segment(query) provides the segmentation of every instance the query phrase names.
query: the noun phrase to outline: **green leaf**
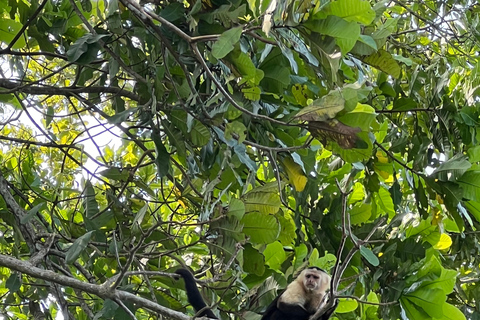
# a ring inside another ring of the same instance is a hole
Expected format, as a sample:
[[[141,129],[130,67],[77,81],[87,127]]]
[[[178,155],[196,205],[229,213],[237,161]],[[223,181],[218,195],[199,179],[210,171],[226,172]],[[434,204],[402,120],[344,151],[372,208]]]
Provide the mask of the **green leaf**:
[[[360,25],[353,21],[348,22],[340,17],[334,16],[329,16],[325,19],[321,20],[315,20],[304,24],[311,29],[311,30],[321,34],[329,36],[334,38],[336,43],[340,48],[343,55],[349,52],[354,46],[360,36]]]
[[[120,168],[116,168],[112,167],[114,168],[109,168],[98,173],[101,175],[109,179],[120,181],[128,181],[129,175],[130,175],[128,170],[121,170]]]
[[[243,123],[239,121],[234,121],[226,124],[225,129],[225,138],[228,139],[233,139],[232,133],[233,134],[235,134],[237,138],[238,143],[242,143],[246,139],[246,135],[247,129]]]
[[[372,208],[370,204],[366,203],[362,203],[361,205],[355,205],[350,211],[350,221],[352,225],[359,225],[368,221],[372,214]]]
[[[108,122],[114,124],[119,124],[127,120],[132,113],[136,112],[139,108],[129,108],[129,109],[119,112],[115,113],[112,117],[107,117]]]
[[[233,64],[234,68],[234,73],[239,74],[243,77],[239,84],[247,83],[250,87],[254,87],[259,85],[264,76],[263,70],[257,69],[251,59],[246,53],[237,50],[230,53],[230,54],[225,58]]]
[[[95,215],[99,212],[98,204],[95,197],[95,191],[92,184],[88,179],[85,184],[84,191],[85,197],[83,201],[83,205],[85,212],[86,217],[89,218]]]
[[[400,111],[407,111],[418,107],[417,103],[414,99],[401,97],[400,99],[394,101],[393,106],[393,110]]]
[[[374,108],[369,105],[365,104],[357,103],[354,109],[350,112],[346,113],[337,119],[344,124],[354,128],[357,127],[363,131],[368,132],[373,121],[376,119],[377,115]]]
[[[268,244],[274,242],[277,238],[280,230],[278,222],[275,216],[266,214],[258,213],[247,213],[241,221],[244,224],[243,231],[250,239],[251,243],[264,244]]]
[[[442,178],[441,180],[446,181],[457,178],[464,174],[467,170],[471,168],[472,164],[468,161],[465,155],[460,154],[442,163],[431,175],[436,175],[439,179]]]
[[[296,229],[295,224],[293,220],[290,216],[285,216],[278,215],[277,218],[280,224],[281,231],[280,232],[278,239],[283,245],[290,245],[295,242],[294,241],[296,237],[295,231]]]
[[[18,292],[22,285],[22,282],[20,276],[16,273],[12,273],[5,283],[5,286],[11,293]]]
[[[379,260],[377,256],[369,249],[363,246],[360,246],[360,252],[363,257],[371,264],[374,266],[378,266],[379,264]]]
[[[345,105],[345,101],[338,92],[333,91],[326,95],[314,101],[308,106],[299,111],[295,117],[301,120],[306,121],[323,121],[334,118],[337,113],[343,110]]]
[[[468,171],[458,179],[458,184],[462,187],[464,192],[463,196],[464,198],[473,200],[480,203],[480,171]]]
[[[443,307],[443,316],[442,320],[466,320],[466,317],[464,313],[456,307],[450,304],[444,302]]]
[[[208,142],[210,138],[210,132],[207,127],[200,122],[199,121],[195,121],[191,132],[192,142],[195,146],[201,147],[205,146]]]
[[[92,235],[94,231],[89,231],[77,239],[76,239],[72,245],[68,250],[66,253],[65,258],[65,263],[70,264],[76,261],[76,260],[85,249],[88,245]]]
[[[263,254],[265,257],[265,264],[269,266],[271,269],[276,270],[280,268],[281,264],[285,261],[286,255],[282,245],[277,241],[274,242],[269,244],[268,244],[263,252]]]
[[[256,274],[258,276],[262,276],[265,271],[265,257],[257,249],[253,248],[251,244],[247,243],[244,247],[243,254],[243,270],[248,273]]]
[[[247,153],[245,145],[241,144],[238,144],[234,146],[234,150],[235,154],[240,160],[243,163],[252,171],[256,171],[257,169],[257,164],[251,159]]]
[[[4,42],[5,44],[10,45],[11,42],[20,30],[22,29],[23,25],[19,22],[12,19],[0,19],[0,41]],[[27,38],[22,34],[13,46],[12,49],[20,49],[25,47],[26,45],[25,39]]]
[[[375,18],[375,12],[370,5],[368,1],[360,0],[338,0],[330,3],[330,13],[334,15],[342,18],[347,21],[353,21],[361,23],[365,25],[369,25]]]
[[[167,20],[171,22],[173,22],[183,17],[185,13],[185,6],[182,4],[178,2],[173,2],[175,3],[171,3],[163,8],[160,12],[159,15]]]
[[[390,75],[395,78],[400,78],[401,69],[397,62],[390,53],[384,50],[378,50],[377,52],[363,58],[362,60],[366,63]]]
[[[222,59],[234,49],[234,45],[239,41],[242,34],[242,27],[237,27],[226,31],[221,34],[217,41],[213,44],[212,49],[212,55],[217,59]]]
[[[348,313],[353,311],[357,309],[358,307],[358,303],[356,300],[352,299],[345,298],[341,298],[337,300],[339,300],[339,303],[337,309],[335,309],[335,312],[340,314],[344,313]]]
[[[416,308],[422,309],[428,315],[433,318],[437,318],[442,319],[443,315],[443,305],[447,297],[444,292],[440,289],[431,289],[421,288],[410,293],[403,295],[400,300],[401,302],[406,300],[416,306]]]
[[[391,199],[391,195],[388,190],[383,189],[385,188],[380,188],[378,193],[378,197],[375,197],[377,203],[384,212],[391,216],[395,215],[395,211],[392,198]]]
[[[164,145],[162,140],[160,136],[156,133],[152,132],[151,136],[154,142],[156,150],[156,155],[155,162],[157,166],[157,170],[160,177],[164,177],[165,176],[169,173],[170,169],[170,156]]]
[[[240,221],[243,217],[245,213],[245,206],[243,202],[241,200],[237,199],[232,199],[229,204],[227,215],[231,215],[236,217]]]
[[[70,47],[67,52],[67,57],[70,62],[77,62],[83,64],[87,64],[95,60],[97,57],[98,52],[100,48],[98,41],[107,36],[109,36],[105,34],[101,35],[95,35],[88,33],[83,36],[74,43]]]
[[[147,205],[146,203],[137,213],[134,218],[132,224],[132,229],[135,234],[137,234],[141,232],[141,225],[144,219],[146,213],[149,207],[148,203]]]
[[[39,204],[27,211],[26,215],[22,217],[20,221],[21,221],[22,224],[28,223],[32,218],[36,216],[40,209],[46,205],[43,202]]]
[[[255,86],[255,87],[242,88],[242,90],[241,90],[245,97],[247,99],[251,101],[256,101],[260,100],[261,89],[260,88]]]
[[[278,192],[278,188],[275,183],[271,183],[264,186],[257,187],[244,195],[243,197],[245,205],[245,212],[259,212],[263,214],[275,214],[279,210],[281,205],[281,201]]]

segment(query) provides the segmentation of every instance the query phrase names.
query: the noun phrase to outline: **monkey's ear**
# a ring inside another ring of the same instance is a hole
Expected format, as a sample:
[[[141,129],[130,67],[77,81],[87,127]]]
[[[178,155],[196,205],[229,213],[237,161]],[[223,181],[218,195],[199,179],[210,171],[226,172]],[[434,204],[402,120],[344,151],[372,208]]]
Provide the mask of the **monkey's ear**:
[[[324,273],[322,278],[322,282],[321,285],[322,291],[325,291],[330,288],[331,277],[328,274]]]

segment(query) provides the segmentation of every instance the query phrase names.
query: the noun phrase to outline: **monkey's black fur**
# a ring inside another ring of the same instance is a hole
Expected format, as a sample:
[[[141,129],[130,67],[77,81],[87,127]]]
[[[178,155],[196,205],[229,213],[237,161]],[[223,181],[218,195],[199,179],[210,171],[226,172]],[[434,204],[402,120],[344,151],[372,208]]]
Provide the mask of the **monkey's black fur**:
[[[189,270],[182,268],[175,271],[175,273],[179,274],[184,279],[188,300],[189,302],[197,313],[202,309],[204,310],[197,316],[202,317],[206,317],[214,319],[219,319],[210,309],[204,309],[207,306],[202,297],[196,285],[195,279]]]

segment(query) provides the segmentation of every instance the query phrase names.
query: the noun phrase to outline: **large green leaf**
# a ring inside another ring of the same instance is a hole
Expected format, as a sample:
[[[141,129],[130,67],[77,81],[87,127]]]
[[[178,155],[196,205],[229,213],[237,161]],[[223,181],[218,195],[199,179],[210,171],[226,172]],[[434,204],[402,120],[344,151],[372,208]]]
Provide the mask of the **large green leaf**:
[[[417,308],[422,310],[432,318],[437,318],[441,319],[443,316],[443,306],[446,300],[446,296],[444,292],[440,289],[429,289],[421,288],[410,293],[403,295],[400,300],[402,304],[406,301],[412,304]],[[418,319],[416,318],[412,318],[410,314],[408,319]]]
[[[297,113],[296,118],[305,121],[323,121],[334,118],[336,114],[344,109],[345,101],[341,95],[338,92],[334,91],[314,101],[308,106],[302,109]]]
[[[389,52],[382,50],[378,50],[377,52],[370,55],[362,58],[363,61],[368,64],[390,75],[395,78],[400,78],[401,69],[399,65]]]
[[[94,35],[89,33],[83,36],[79,39],[71,46],[67,52],[67,56],[70,62],[77,62],[83,64],[87,64],[95,60],[97,57],[100,47],[99,41],[103,38],[109,36],[105,34],[101,35]]]
[[[239,41],[242,34],[242,27],[237,27],[226,31],[223,33],[221,35],[212,47],[212,54],[215,58],[220,59],[224,57],[234,49],[234,45]]]
[[[338,0],[330,3],[329,10],[330,13],[346,20],[347,21],[355,21],[361,23],[365,25],[369,25],[373,21],[375,17],[375,12],[370,5],[369,1],[359,0]]]
[[[310,28],[312,31],[335,38],[335,41],[340,48],[343,54],[349,53],[354,46],[356,42],[360,36],[360,27],[357,23],[353,21],[349,22],[339,17],[333,16],[329,16],[325,19],[321,20],[317,20],[310,22],[306,23],[306,26]]]
[[[269,244],[268,244],[263,252],[263,254],[265,257],[265,264],[269,266],[271,269],[275,270],[279,269],[281,265],[284,261],[286,257],[286,255],[282,245],[277,241],[274,242]]]
[[[458,180],[459,185],[463,188],[464,194],[463,193],[464,198],[480,202],[480,171],[468,171],[461,176]]]
[[[12,19],[0,19],[0,41],[4,42],[5,44],[10,45],[13,39],[22,28],[23,26],[22,24]],[[15,43],[12,48],[15,49],[19,49],[25,47],[26,44],[25,39],[25,35],[22,34]]]
[[[245,204],[245,208],[246,212],[254,212],[256,211],[265,214],[273,214],[277,213],[280,208],[281,204],[280,198],[278,192],[278,188],[275,182],[264,186],[257,187],[244,195],[243,199]]]
[[[273,242],[277,239],[280,229],[277,219],[272,215],[268,215],[256,212],[251,213],[247,213],[241,221],[244,225],[243,232],[249,237],[251,242],[261,244],[268,244]]]

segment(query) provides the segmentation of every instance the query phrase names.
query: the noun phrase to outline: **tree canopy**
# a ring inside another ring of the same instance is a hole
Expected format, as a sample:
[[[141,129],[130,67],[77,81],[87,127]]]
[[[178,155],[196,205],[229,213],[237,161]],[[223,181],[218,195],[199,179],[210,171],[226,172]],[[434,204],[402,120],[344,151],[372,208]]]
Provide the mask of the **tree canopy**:
[[[195,314],[174,271],[187,265],[200,281],[204,298],[221,319],[256,319],[300,269],[308,265],[320,267],[332,274],[331,301],[340,300],[333,319],[456,319],[480,319],[480,233],[480,96],[480,6],[472,0],[409,1],[405,0],[268,0],[107,0],[0,0],[0,102],[1,110],[0,155],[0,319],[188,319]]]

